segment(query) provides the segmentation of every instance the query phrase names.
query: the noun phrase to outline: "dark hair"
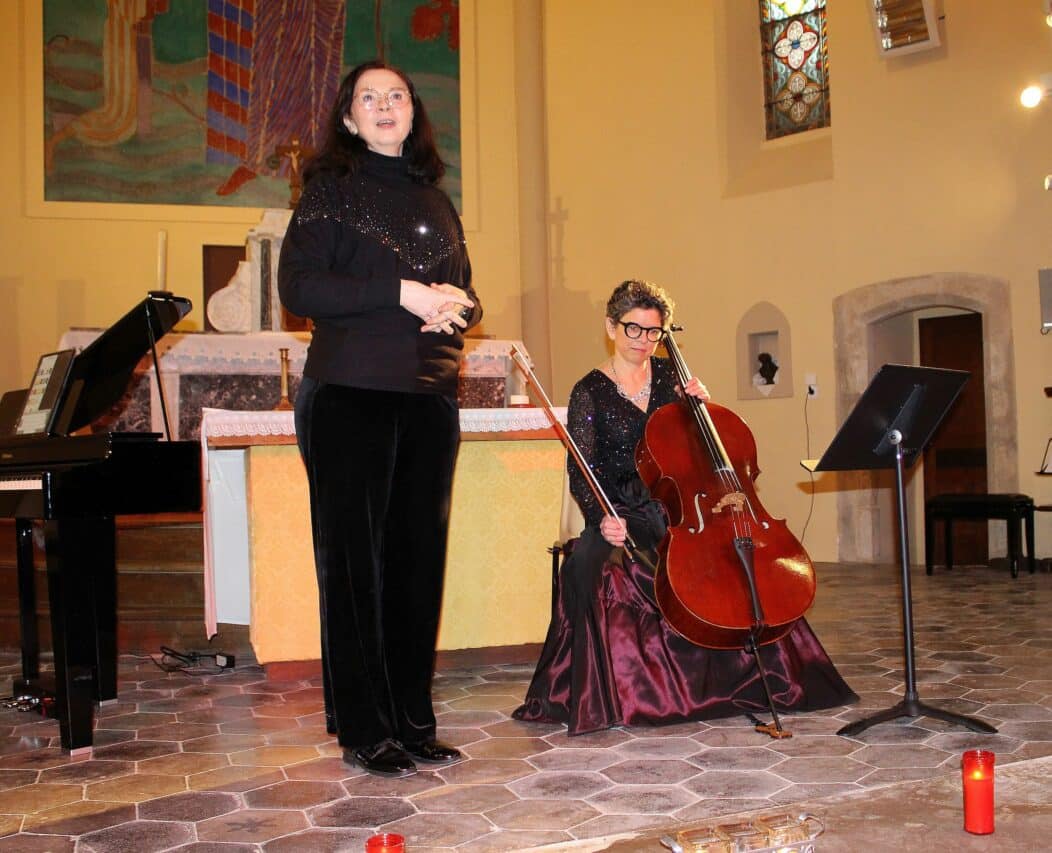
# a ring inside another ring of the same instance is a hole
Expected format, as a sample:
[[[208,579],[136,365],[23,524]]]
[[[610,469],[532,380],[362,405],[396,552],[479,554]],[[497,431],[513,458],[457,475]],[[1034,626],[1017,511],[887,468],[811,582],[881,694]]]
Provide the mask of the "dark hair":
[[[671,322],[674,306],[673,301],[661,287],[643,280],[626,280],[616,287],[607,302],[606,317],[616,322],[628,312],[636,308],[655,309],[661,314],[663,327]]]
[[[344,123],[344,118],[350,114],[357,82],[364,73],[371,70],[388,70],[400,76],[410,93],[414,114],[411,128],[402,148],[402,156],[407,159],[409,175],[420,183],[437,184],[444,174],[446,167],[437,151],[432,124],[411,80],[404,72],[379,60],[371,60],[360,64],[350,71],[342,81],[328,120],[325,140],[321,150],[308,162],[304,170],[304,180],[308,181],[318,173],[328,171],[341,175],[355,174],[367,147],[359,135],[351,134]]]

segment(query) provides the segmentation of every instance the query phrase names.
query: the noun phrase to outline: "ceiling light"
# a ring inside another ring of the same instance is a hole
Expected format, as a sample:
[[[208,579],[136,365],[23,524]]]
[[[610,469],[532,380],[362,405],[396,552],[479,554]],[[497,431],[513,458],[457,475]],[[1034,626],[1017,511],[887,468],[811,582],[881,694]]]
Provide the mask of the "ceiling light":
[[[1043,99],[1045,92],[1041,86],[1036,85],[1032,85],[1025,88],[1020,95],[1020,101],[1023,106],[1027,108],[1035,108]]]

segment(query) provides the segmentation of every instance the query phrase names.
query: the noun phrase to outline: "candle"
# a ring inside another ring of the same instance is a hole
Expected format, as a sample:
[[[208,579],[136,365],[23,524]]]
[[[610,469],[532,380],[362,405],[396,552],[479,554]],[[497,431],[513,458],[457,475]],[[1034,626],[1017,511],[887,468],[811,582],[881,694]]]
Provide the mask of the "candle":
[[[394,833],[381,833],[367,838],[365,845],[365,849],[366,853],[405,853],[405,840],[402,835]]]
[[[157,256],[157,271],[156,278],[158,291],[166,291],[167,265],[167,230],[160,230],[158,233]]]
[[[964,803],[964,827],[966,831],[976,834],[988,834],[994,832],[994,773],[995,753],[987,750],[969,750],[962,755],[962,780]]]

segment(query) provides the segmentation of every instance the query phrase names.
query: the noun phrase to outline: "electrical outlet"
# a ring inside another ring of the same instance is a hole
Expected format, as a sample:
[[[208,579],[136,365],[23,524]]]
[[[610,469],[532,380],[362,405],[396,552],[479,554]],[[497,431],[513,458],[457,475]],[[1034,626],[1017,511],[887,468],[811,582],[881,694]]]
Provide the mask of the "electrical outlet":
[[[804,381],[808,397],[814,398],[818,396],[818,387],[816,374],[812,373],[805,374]]]

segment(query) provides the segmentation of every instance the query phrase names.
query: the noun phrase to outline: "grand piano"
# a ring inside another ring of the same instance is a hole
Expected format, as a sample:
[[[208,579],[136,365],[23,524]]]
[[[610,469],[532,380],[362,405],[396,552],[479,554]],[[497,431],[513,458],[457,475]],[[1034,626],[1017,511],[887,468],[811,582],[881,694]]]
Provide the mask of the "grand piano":
[[[163,440],[162,434],[89,430],[123,397],[139,361],[152,351],[157,370],[155,343],[192,309],[189,300],[164,292],[152,292],[79,354],[69,350],[42,356],[30,388],[6,393],[0,403],[0,517],[15,519],[23,678],[14,682],[14,694],[44,696],[59,720],[62,747],[74,754],[91,751],[95,704],[117,699],[117,638],[115,520],[117,515],[201,510],[200,446],[197,442]],[[54,664],[54,687],[41,681],[33,563],[33,521],[41,521],[44,538]]]

